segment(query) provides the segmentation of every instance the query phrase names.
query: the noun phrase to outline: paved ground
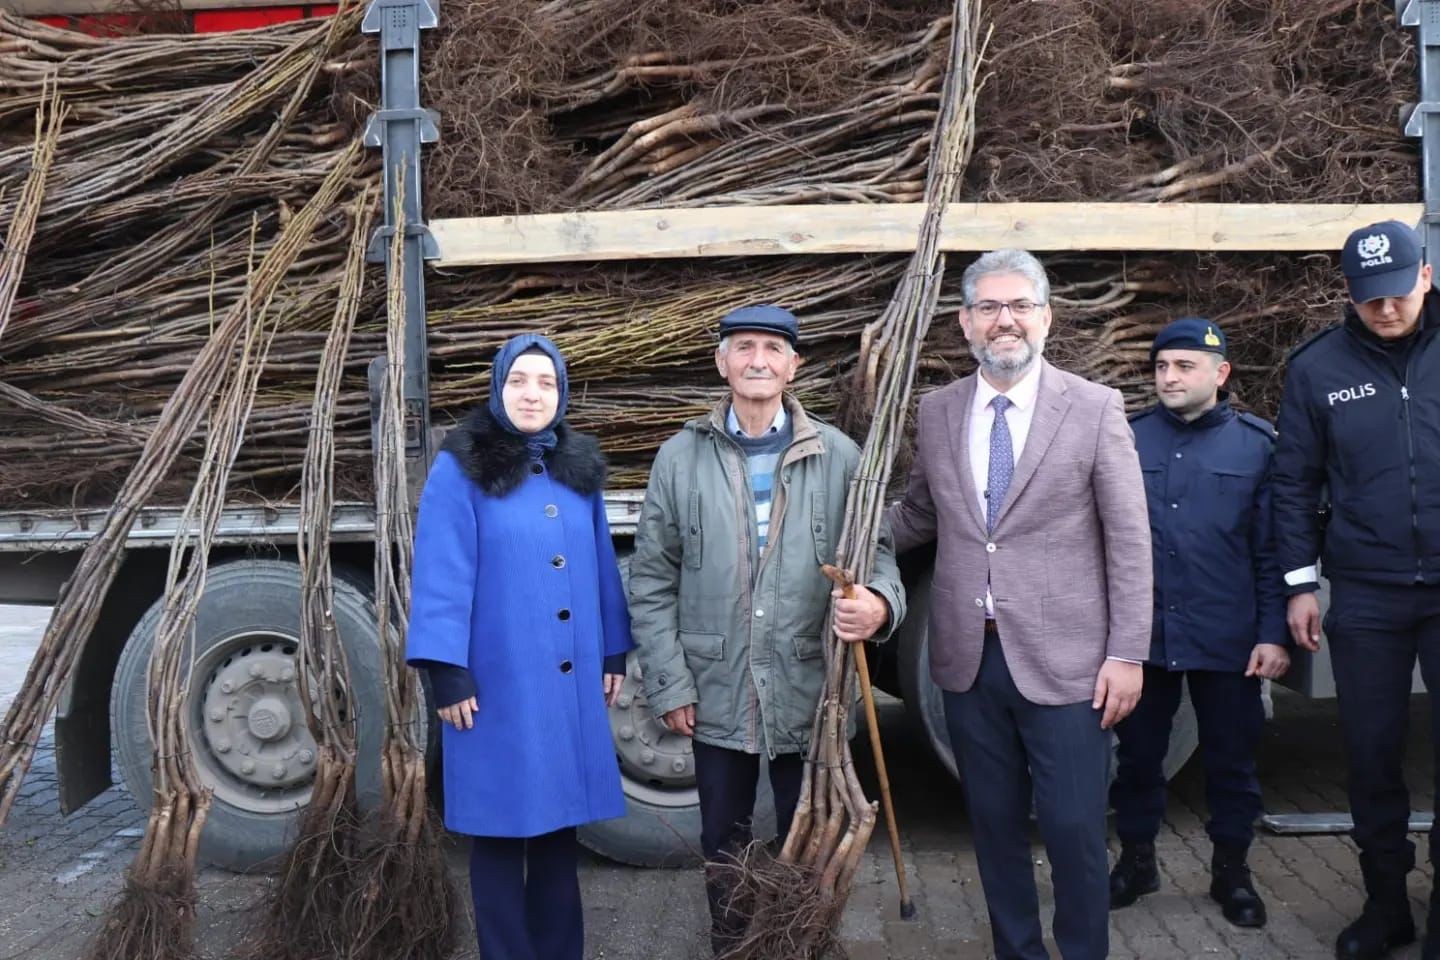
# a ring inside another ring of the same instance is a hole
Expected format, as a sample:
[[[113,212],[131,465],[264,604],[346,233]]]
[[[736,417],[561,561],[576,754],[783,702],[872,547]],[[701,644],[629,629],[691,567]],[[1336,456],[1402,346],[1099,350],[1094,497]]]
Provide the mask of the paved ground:
[[[1176,778],[1159,847],[1166,882],[1160,892],[1113,916],[1113,956],[1123,958],[1327,958],[1335,935],[1361,904],[1353,847],[1343,836],[1283,837],[1261,835],[1253,858],[1258,884],[1270,907],[1271,924],[1261,932],[1230,929],[1207,898],[1209,848],[1203,832],[1203,782],[1194,763]],[[986,915],[959,789],[906,733],[898,703],[889,702],[882,717],[899,809],[909,880],[920,918],[900,921],[887,843],[879,834],[868,855],[841,930],[853,960],[989,958]],[[46,742],[10,823],[0,834],[0,959],[65,960],[79,956],[118,889],[143,827],[143,816],[123,790],[114,788],[68,819],[58,813],[52,748]],[[697,871],[640,870],[592,859],[582,869],[588,928],[588,957],[597,960],[667,960],[703,956],[704,891]],[[1346,808],[1334,705],[1278,694],[1262,757],[1267,806],[1271,812],[1321,812]],[[205,957],[228,957],[246,941],[268,880],[209,870],[201,877],[200,940]],[[17,688],[46,616],[44,611],[0,607],[0,709]],[[1416,809],[1428,809],[1433,803],[1426,700],[1421,696],[1412,705],[1413,744],[1408,765]],[[1411,876],[1416,922],[1422,921],[1431,877],[1428,866]],[[1034,852],[1048,909],[1048,880],[1043,847]],[[463,849],[452,851],[457,878],[463,880]],[[1395,955],[1418,958],[1417,947]],[[1416,837],[1425,861],[1424,838]]]

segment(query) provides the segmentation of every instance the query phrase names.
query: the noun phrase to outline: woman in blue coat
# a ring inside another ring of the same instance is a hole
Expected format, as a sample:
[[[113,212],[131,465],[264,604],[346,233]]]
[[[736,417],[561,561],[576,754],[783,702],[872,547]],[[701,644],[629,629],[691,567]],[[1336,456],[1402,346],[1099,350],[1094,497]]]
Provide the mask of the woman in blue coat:
[[[555,345],[541,336],[523,335],[506,342],[495,359],[489,404],[477,409],[448,435],[426,481],[419,507],[407,660],[429,670],[443,731],[445,818],[448,829],[472,836],[471,881],[480,954],[486,960],[582,960],[583,924],[577,868],[576,825],[624,815],[625,805],[605,708],[618,696],[631,640],[628,615],[601,494],[606,468],[595,438],[570,431],[564,421],[568,388],[564,361]]]

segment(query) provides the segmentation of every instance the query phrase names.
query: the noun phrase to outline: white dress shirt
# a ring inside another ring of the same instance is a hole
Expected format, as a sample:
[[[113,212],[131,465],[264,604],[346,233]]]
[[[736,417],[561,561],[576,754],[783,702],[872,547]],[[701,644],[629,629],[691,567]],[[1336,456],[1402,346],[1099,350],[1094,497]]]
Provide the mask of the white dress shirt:
[[[988,516],[987,488],[990,458],[990,441],[995,414],[991,401],[1002,392],[989,383],[983,375],[979,375],[970,413],[969,454],[976,494],[982,519]],[[1042,364],[1037,360],[1021,379],[1004,392],[1011,404],[1004,413],[1011,437],[1013,454],[1018,464],[1029,432],[1037,402]],[[994,619],[993,598],[987,586],[985,605],[987,619]]]

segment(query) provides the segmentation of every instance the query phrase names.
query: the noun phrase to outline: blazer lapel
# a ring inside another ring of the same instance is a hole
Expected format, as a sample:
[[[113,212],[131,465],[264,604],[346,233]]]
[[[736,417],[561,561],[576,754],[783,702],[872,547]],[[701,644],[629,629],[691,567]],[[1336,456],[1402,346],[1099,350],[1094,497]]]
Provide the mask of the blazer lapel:
[[[961,381],[960,388],[947,408],[947,437],[950,442],[960,484],[961,499],[966,505],[972,518],[983,535],[986,530],[985,518],[981,514],[975,494],[976,485],[969,453],[970,440],[971,412],[976,389],[975,379],[978,374],[973,374]]]
[[[1023,450],[996,522],[997,528],[1024,488],[1033,476],[1046,452],[1057,434],[1070,405],[1063,383],[1055,375],[1051,366],[1042,360],[1041,378],[1033,417]]]

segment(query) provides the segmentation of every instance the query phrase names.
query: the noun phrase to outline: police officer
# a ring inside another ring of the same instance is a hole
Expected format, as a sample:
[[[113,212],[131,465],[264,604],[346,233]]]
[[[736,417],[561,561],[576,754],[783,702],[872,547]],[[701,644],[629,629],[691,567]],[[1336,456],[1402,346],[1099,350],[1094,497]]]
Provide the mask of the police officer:
[[[1213,844],[1211,897],[1221,905],[1225,919],[1241,927],[1260,927],[1266,922],[1266,910],[1250,879],[1246,859],[1261,804],[1254,759],[1263,724],[1261,679],[1281,676],[1289,666],[1282,580],[1274,552],[1270,487],[1274,430],[1266,420],[1233,409],[1223,388],[1230,374],[1224,333],[1210,320],[1188,317],[1171,323],[1156,336],[1151,350],[1158,404],[1130,418],[1147,490],[1155,584],[1151,649],[1144,670],[1144,693],[1136,710],[1117,726],[1119,770],[1110,794],[1123,851],[1110,877],[1111,909],[1126,906],[1159,887],[1154,845],[1165,807],[1165,779],[1161,768],[1185,682],[1198,720],[1210,818],[1206,828]]]
[[[1405,879],[1414,862],[1414,847],[1406,837],[1410,803],[1402,772],[1412,675],[1417,656],[1427,688],[1440,691],[1440,344],[1440,302],[1431,291],[1431,266],[1422,263],[1420,238],[1404,223],[1385,221],[1357,230],[1347,239],[1340,258],[1350,300],[1342,323],[1318,334],[1291,353],[1280,414],[1274,493],[1277,548],[1289,595],[1287,621],[1297,644],[1318,651],[1321,625],[1317,598],[1317,557],[1330,584],[1330,607],[1325,621],[1349,766],[1349,798],[1367,896],[1361,917],[1339,933],[1336,954],[1342,958],[1375,958],[1415,939]],[[1424,958],[1440,957],[1440,908],[1432,892]],[[1431,698],[1434,741],[1440,744],[1440,699]],[[1432,863],[1440,835],[1431,832]],[[1321,524],[1328,490],[1329,520]]]

